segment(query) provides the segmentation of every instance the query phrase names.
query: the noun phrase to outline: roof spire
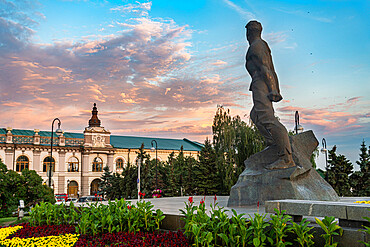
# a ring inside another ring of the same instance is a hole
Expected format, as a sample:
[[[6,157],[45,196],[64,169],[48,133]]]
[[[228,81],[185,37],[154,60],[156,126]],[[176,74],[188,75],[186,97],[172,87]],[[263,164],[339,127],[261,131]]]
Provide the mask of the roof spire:
[[[89,127],[100,127],[101,122],[100,121],[97,116],[98,112],[97,109],[96,104],[95,102],[93,108],[92,112],[92,116],[90,120],[89,121]]]

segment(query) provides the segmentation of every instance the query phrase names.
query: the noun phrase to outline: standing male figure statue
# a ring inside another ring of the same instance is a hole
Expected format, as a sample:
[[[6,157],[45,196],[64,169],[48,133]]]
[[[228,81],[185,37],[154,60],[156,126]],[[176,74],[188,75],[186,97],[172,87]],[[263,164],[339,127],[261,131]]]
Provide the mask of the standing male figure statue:
[[[251,21],[246,25],[247,39],[250,46],[246,55],[246,68],[252,79],[252,80],[249,90],[252,91],[253,103],[254,105],[250,114],[251,119],[265,139],[267,147],[275,145],[278,151],[278,159],[274,162],[266,167],[268,169],[282,169],[295,166],[292,157],[292,152],[287,131],[274,115],[274,111],[272,102],[278,102],[282,100],[279,88],[278,79],[274,69],[270,50],[267,43],[261,38],[262,27],[261,23],[255,21]]]

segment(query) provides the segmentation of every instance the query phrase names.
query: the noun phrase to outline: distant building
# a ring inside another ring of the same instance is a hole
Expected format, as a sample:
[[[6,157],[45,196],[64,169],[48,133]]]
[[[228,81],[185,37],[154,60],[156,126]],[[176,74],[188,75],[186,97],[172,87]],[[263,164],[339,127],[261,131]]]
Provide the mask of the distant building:
[[[136,164],[137,153],[143,142],[145,151],[150,153],[151,157],[155,159],[155,153],[151,149],[151,140],[156,140],[158,144],[158,159],[162,161],[166,161],[169,154],[173,152],[178,155],[182,146],[184,155],[198,157],[202,144],[185,139],[174,139],[111,135],[109,131],[102,127],[100,121],[97,116],[98,111],[95,103],[94,105],[91,118],[83,133],[73,133],[65,132],[59,137],[54,134],[53,141],[53,145],[52,160],[50,157],[51,131],[28,130],[24,130],[8,128],[0,128],[0,158],[6,165],[8,169],[20,172],[24,169],[34,170],[42,177],[44,182],[48,184],[47,172],[52,161],[53,172],[52,183],[55,193],[67,193],[76,198],[78,191],[80,196],[85,195],[94,194],[98,189],[98,184],[103,171],[103,167],[108,166],[112,172],[118,172],[130,162],[130,164]]]

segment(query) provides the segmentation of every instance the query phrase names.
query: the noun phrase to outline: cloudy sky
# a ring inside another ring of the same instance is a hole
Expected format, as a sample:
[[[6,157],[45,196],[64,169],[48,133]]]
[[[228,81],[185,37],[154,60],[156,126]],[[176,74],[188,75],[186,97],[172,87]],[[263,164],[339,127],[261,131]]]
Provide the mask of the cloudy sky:
[[[344,154],[353,162],[358,159],[359,148],[363,138],[370,146],[370,36],[369,1],[343,0],[308,1],[244,0],[155,0],[151,1],[75,0],[0,0],[0,127],[49,130],[53,117],[61,118],[63,131],[82,132],[90,117],[93,103],[97,104],[102,125],[114,134],[177,138],[187,138],[201,142],[211,135],[212,120],[218,105],[229,108],[232,115],[239,115],[247,122],[252,104],[249,88],[250,78],[244,67],[247,45],[244,26],[249,20],[258,19],[264,27],[263,38],[269,43],[284,100],[274,105],[276,112],[288,130],[294,129],[294,114],[297,109],[300,114],[300,122],[306,130],[312,129],[320,142],[325,137],[329,148],[338,145],[338,153]],[[319,163],[323,166],[323,160],[320,156]]]

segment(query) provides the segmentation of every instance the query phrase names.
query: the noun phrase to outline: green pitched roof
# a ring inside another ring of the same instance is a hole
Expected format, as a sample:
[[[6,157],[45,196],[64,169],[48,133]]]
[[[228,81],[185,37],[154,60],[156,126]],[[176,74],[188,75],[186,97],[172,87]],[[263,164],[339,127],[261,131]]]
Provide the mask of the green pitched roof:
[[[32,136],[34,136],[35,132],[32,130],[26,130],[16,129],[12,129],[12,131],[11,131],[13,135]],[[63,135],[67,138],[78,138],[83,139],[84,137],[84,135],[80,133],[78,133],[64,132]],[[51,137],[51,131],[39,131],[39,135],[43,137]],[[6,128],[0,128],[0,134],[6,134],[7,132]],[[54,136],[56,136],[55,133],[54,131]]]
[[[151,141],[156,139],[158,146],[158,150],[180,150],[182,145],[184,151],[200,151],[203,145],[197,142],[191,141],[185,138],[183,139],[156,138],[145,137],[129,136],[123,136],[111,135],[110,140],[111,145],[115,148],[124,148],[135,149],[140,148],[142,143],[144,143],[144,148],[148,149],[151,148]],[[30,136],[34,136],[34,130],[28,130],[14,129],[11,131],[13,135]],[[78,133],[64,132],[64,136],[67,138],[72,138],[83,139],[84,137],[83,133]],[[39,135],[42,137],[51,137],[51,131],[39,131]],[[6,134],[7,132],[5,128],[0,128],[0,134]]]
[[[200,151],[203,145],[197,142],[194,142],[187,139],[186,138],[182,139],[155,138],[146,137],[124,136],[111,135],[111,145],[116,148],[131,148],[133,149],[142,147],[141,146],[144,142],[144,148],[148,149],[152,147],[151,142],[153,140],[157,141],[158,147],[157,145],[158,150],[180,150],[183,145],[183,150],[188,151]],[[154,146],[155,148],[155,144],[153,141]]]

